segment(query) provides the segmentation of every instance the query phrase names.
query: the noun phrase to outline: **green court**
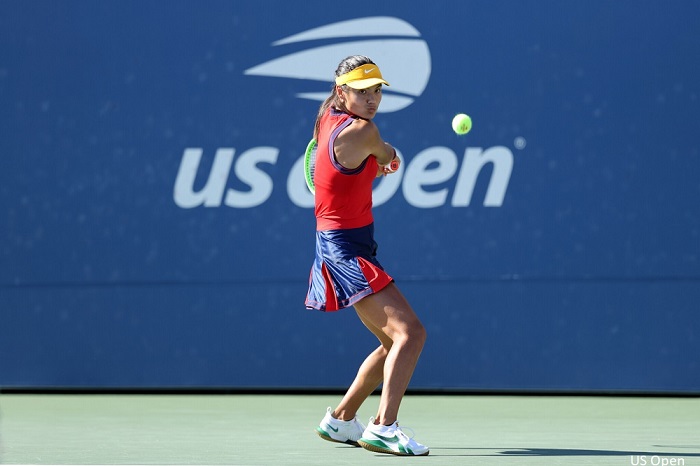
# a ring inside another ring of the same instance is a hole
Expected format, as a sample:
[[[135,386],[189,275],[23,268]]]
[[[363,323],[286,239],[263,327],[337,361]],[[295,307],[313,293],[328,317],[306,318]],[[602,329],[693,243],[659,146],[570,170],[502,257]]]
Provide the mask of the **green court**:
[[[0,397],[0,462],[12,464],[219,464],[242,465],[370,465],[374,464],[473,465],[700,465],[700,398],[629,397],[501,396],[411,395],[404,399],[400,419],[402,426],[412,428],[416,439],[432,448],[428,457],[399,457],[376,454],[361,449],[321,440],[313,431],[327,408],[336,404],[340,396],[320,395],[46,395],[4,394]],[[359,412],[365,424],[378,403],[373,395]]]

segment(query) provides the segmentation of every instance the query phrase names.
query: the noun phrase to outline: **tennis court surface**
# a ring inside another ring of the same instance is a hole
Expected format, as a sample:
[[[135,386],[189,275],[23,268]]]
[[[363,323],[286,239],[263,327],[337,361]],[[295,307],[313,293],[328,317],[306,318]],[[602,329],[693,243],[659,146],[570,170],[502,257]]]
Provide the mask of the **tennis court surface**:
[[[1,394],[0,399],[0,463],[19,464],[215,464],[276,466],[291,465],[370,465],[374,464],[471,465],[700,465],[700,398],[549,396],[439,396],[413,395],[405,397],[399,423],[414,430],[416,439],[432,448],[428,457],[399,457],[375,454],[361,449],[321,440],[313,431],[328,406],[335,406],[340,396],[320,395],[67,395]],[[373,395],[359,412],[363,423],[372,415],[378,400]]]

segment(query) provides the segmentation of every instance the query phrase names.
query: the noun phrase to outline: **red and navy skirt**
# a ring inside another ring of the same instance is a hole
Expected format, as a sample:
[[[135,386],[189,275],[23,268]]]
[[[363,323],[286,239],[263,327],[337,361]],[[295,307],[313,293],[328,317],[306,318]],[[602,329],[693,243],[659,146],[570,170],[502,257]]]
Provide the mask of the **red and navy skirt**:
[[[394,280],[387,274],[376,258],[377,244],[374,240],[374,224],[352,229],[316,231],[316,253],[309,280],[309,287],[305,302],[306,308],[324,311],[334,311],[351,306],[363,298],[379,291]]]

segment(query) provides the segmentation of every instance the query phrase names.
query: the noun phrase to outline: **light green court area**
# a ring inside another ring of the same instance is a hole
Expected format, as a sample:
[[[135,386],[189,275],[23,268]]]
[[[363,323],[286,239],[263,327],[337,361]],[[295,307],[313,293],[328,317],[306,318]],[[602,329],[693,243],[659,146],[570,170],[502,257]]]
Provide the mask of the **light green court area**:
[[[373,453],[357,448],[321,440],[313,431],[328,407],[339,402],[339,396],[268,395],[35,395],[0,394],[0,463],[21,464],[213,464],[281,466],[292,465],[370,465],[374,464],[431,465],[700,465],[700,398],[477,396],[407,396],[402,404],[400,424],[413,430],[417,440],[432,448],[428,457],[398,457]],[[366,423],[379,401],[373,395],[360,410],[361,420]]]

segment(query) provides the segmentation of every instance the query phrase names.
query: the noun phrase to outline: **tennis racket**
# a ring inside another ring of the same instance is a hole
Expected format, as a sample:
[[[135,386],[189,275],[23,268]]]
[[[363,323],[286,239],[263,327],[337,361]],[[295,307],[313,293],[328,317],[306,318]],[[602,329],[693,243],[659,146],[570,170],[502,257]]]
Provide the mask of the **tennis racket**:
[[[394,159],[392,159],[389,165],[390,170],[391,172],[395,172],[398,170],[399,166],[399,161],[396,155],[394,155]]]
[[[305,180],[308,188],[312,194],[315,194],[314,175],[315,171],[317,148],[317,140],[313,137],[309,142],[306,149],[304,161],[304,166]]]
[[[314,176],[315,170],[317,150],[317,140],[313,137],[309,142],[305,151],[304,166],[305,180],[308,188],[312,194],[315,194]],[[395,158],[389,163],[389,168],[392,173],[399,169],[399,161]]]

